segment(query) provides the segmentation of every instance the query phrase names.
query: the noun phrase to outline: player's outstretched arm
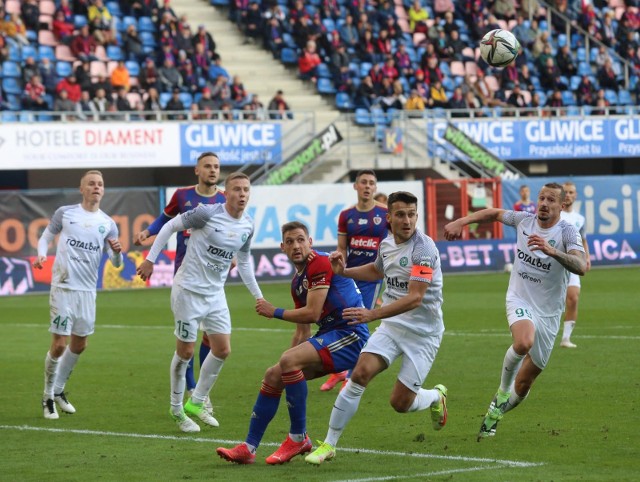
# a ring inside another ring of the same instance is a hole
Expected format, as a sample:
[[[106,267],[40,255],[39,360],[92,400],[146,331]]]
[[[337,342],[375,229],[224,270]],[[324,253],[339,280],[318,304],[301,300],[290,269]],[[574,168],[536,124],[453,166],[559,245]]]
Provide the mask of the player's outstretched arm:
[[[461,237],[464,226],[475,223],[482,223],[498,221],[502,222],[502,216],[505,210],[496,208],[490,208],[481,210],[458,219],[447,224],[444,228],[444,238],[450,241],[462,238]]]

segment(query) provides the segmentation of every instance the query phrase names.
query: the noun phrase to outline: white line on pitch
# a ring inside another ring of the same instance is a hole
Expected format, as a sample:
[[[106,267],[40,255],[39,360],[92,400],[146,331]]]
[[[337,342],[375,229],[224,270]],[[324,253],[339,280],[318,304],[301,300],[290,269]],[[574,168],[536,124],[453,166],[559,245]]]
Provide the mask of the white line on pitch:
[[[232,440],[197,437],[150,434],[88,430],[41,427],[22,425],[0,425],[0,429],[10,430],[43,432],[58,433],[69,433],[86,435],[112,436],[117,437],[151,439],[208,443],[235,445],[242,441]],[[381,451],[369,449],[353,448],[345,448],[339,450],[346,452],[393,456],[400,457],[423,458],[458,461],[484,463],[495,463],[511,467],[530,467],[543,465],[540,463],[484,458],[459,456],[440,455],[419,453],[411,453],[391,451]],[[263,443],[260,445],[278,447],[280,443]]]
[[[467,468],[452,469],[425,473],[406,475],[401,475],[377,477],[368,478],[350,479],[339,480],[334,482],[372,482],[393,480],[410,479],[417,478],[424,479],[429,477],[453,474],[456,473],[462,473],[480,471],[502,469],[504,465],[493,465],[489,466],[479,466]],[[541,463],[536,465],[542,465]]]
[[[130,330],[134,329],[155,330],[162,330],[173,331],[173,325],[169,323],[166,325],[130,325],[108,324],[97,324],[95,329],[113,329],[117,330],[122,329]],[[465,331],[445,331],[444,336],[471,337],[510,337],[510,333],[507,331],[500,332],[494,331],[469,332]],[[640,336],[628,335],[580,335],[575,339],[600,339],[623,340],[640,340]],[[280,328],[262,328],[234,327],[233,331],[250,332],[255,332],[292,333],[292,329]],[[10,323],[6,324],[0,324],[0,326],[16,328],[30,328],[47,329],[49,325],[44,323]]]

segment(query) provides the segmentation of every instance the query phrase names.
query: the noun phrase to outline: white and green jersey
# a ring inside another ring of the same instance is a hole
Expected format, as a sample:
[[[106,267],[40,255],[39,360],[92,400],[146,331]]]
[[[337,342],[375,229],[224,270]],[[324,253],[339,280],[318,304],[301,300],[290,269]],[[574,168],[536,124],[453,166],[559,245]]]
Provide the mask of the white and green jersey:
[[[443,280],[438,249],[432,239],[426,235],[416,230],[413,236],[406,242],[397,245],[392,235],[387,236],[380,244],[375,265],[378,270],[384,273],[386,287],[382,296],[383,306],[391,303],[407,295],[410,280],[430,283],[423,297],[421,305],[407,312],[384,319],[384,323],[402,328],[419,335],[430,335],[439,334],[444,331],[443,319],[441,306],[443,301],[442,294]]]
[[[565,211],[561,211],[561,219],[562,219],[575,226],[578,231],[583,238],[585,237],[585,221],[586,223],[585,217],[580,214],[576,211],[567,212]]]
[[[507,295],[507,302],[511,299],[521,299],[527,302],[532,309],[536,310],[539,316],[548,317],[560,316],[564,310],[567,285],[570,273],[556,260],[540,251],[531,251],[527,245],[529,236],[535,234],[539,235],[551,245],[562,252],[567,253],[574,250],[584,252],[581,236],[573,225],[561,219],[553,226],[549,228],[541,228],[538,223],[537,215],[525,212],[505,211],[503,215],[503,224],[516,227],[517,239],[514,267],[511,273]]]
[[[38,256],[46,256],[49,243],[59,234],[55,260],[52,270],[52,286],[73,290],[88,291],[96,291],[99,267],[104,252],[108,252],[115,266],[120,266],[122,259],[121,254],[114,255],[106,239],[118,239],[118,229],[112,218],[100,210],[94,211],[86,211],[81,204],[61,206],[56,210],[49,224],[43,233],[38,244]]]
[[[195,209],[179,215],[164,226],[159,233],[147,257],[153,263],[173,231],[191,230],[190,238],[184,259],[174,279],[174,283],[185,289],[205,295],[224,289],[224,285],[233,259],[237,256],[239,274],[256,299],[262,297],[256,281],[250,257],[250,248],[254,230],[253,219],[244,213],[240,218],[234,218],[227,212],[225,203],[224,204],[200,205]]]

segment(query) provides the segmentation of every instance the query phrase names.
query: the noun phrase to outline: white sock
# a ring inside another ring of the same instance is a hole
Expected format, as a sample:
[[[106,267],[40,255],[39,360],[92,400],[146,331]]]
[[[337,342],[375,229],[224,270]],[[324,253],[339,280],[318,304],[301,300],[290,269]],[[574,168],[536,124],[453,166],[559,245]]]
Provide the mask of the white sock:
[[[44,382],[44,387],[43,398],[48,399],[50,398],[53,399],[54,390],[53,386],[55,381],[57,368],[58,367],[59,359],[57,358],[53,358],[48,351],[45,359]]]
[[[80,355],[72,352],[68,346],[60,358],[60,362],[57,371],[53,389],[54,395],[63,392],[66,384],[78,360]]]
[[[569,321],[565,321],[564,324],[562,339],[567,341],[570,340],[571,335],[576,323],[575,321],[571,320]]]
[[[343,431],[347,424],[356,412],[365,388],[349,379],[344,389],[341,390],[334,404],[331,414],[329,424],[329,428],[325,442],[335,447]]]
[[[300,443],[304,441],[305,439],[306,434],[302,433],[303,434],[295,434],[289,433],[289,438],[293,441],[297,443]]]
[[[171,394],[170,398],[171,402],[171,407],[174,414],[179,413],[183,408],[183,399],[186,382],[186,378],[185,377],[187,368],[190,360],[181,358],[174,352],[170,368]]]
[[[440,392],[434,389],[429,390],[421,388],[417,394],[412,404],[408,410],[408,412],[412,412],[424,410],[430,407],[434,403],[439,402],[440,398]]]
[[[512,346],[510,346],[505,355],[501,376],[500,389],[504,392],[508,392],[514,381],[525,355],[520,355],[516,353]]]
[[[197,384],[191,397],[195,403],[203,403],[210,392],[217,379],[225,360],[215,356],[210,351],[201,366]]]
[[[513,390],[510,395],[508,402],[505,407],[503,411],[503,413],[505,413],[515,408],[527,398],[529,392],[527,392],[524,396],[520,396]]]

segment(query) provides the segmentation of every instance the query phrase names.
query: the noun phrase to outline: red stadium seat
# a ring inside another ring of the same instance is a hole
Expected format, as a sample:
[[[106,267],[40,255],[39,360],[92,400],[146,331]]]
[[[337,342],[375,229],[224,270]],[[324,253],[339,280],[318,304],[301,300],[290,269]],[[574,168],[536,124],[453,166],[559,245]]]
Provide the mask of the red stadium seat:
[[[107,76],[107,69],[105,63],[102,61],[92,61],[90,65],[90,74],[92,78],[96,78],[101,76],[106,78]]]
[[[19,14],[21,13],[21,9],[20,2],[19,0],[7,0],[5,4],[5,11],[10,14],[16,13]]]
[[[68,46],[60,44],[56,46],[55,51],[56,60],[60,60],[68,62],[73,62],[77,59],[73,54]]]
[[[465,68],[464,64],[460,61],[452,61],[450,67],[451,75],[454,76],[465,76],[466,74]]]
[[[50,0],[41,0],[39,3],[40,14],[43,15],[48,15],[52,17],[54,16],[56,8],[54,1]]]
[[[54,47],[58,45],[58,43],[54,36],[54,35],[51,31],[43,30],[38,31],[38,44],[43,45]]]

